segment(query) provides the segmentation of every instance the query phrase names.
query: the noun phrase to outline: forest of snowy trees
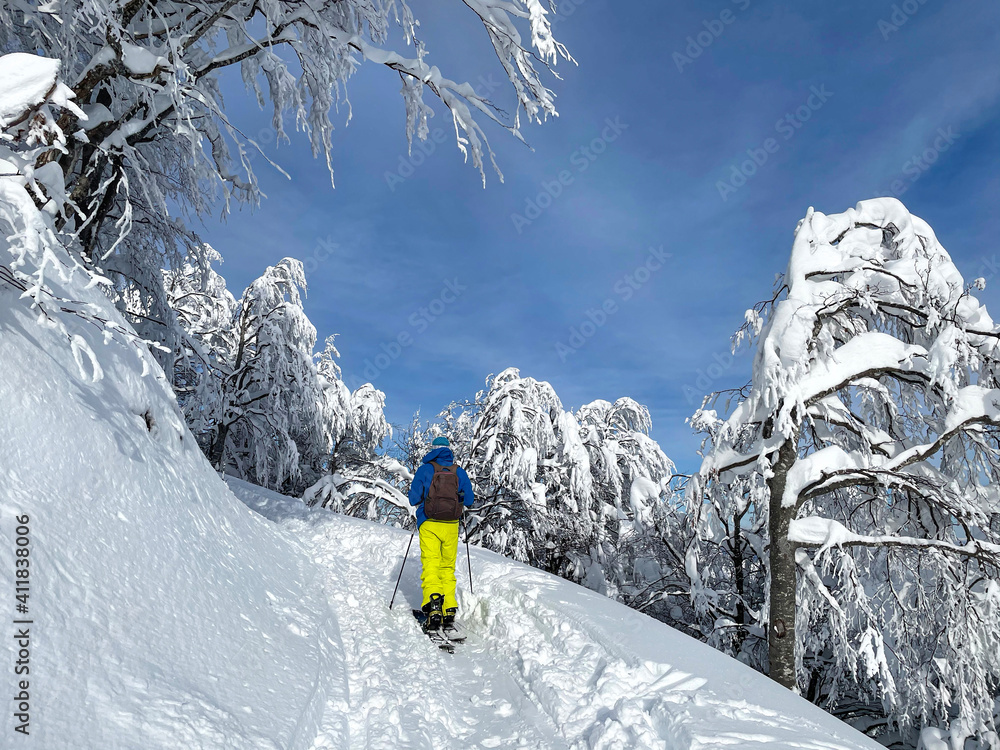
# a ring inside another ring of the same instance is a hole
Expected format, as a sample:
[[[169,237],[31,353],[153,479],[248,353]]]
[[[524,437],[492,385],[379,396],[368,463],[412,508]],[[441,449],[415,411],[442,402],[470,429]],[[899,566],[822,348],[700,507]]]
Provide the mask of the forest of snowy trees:
[[[168,299],[182,329],[181,346],[171,355],[173,386],[188,426],[217,470],[306,500],[310,504],[384,523],[413,525],[406,490],[435,436],[448,436],[480,499],[468,523],[471,542],[586,585],[664,620],[685,603],[682,495],[676,491],[673,463],[649,436],[652,425],[648,409],[629,398],[596,401],[568,411],[550,385],[522,375],[514,367],[487,378],[486,387],[471,399],[449,403],[433,421],[421,423],[419,413],[409,425],[393,428],[384,416],[385,394],[367,383],[351,391],[343,381],[333,335],[318,352],[316,330],[303,310],[304,278],[300,262],[288,258],[269,268],[236,299],[212,265],[185,264],[165,274]],[[199,257],[218,260],[217,252],[205,247]]]
[[[1000,687],[1000,329],[975,297],[983,280],[964,280],[929,226],[892,199],[874,199],[836,216],[810,210],[798,226],[787,269],[769,299],[750,310],[733,343],[755,348],[752,381],[709,396],[690,422],[704,436],[700,471],[683,477],[653,439],[649,409],[622,394],[570,408],[549,385],[513,368],[488,376],[478,394],[460,394],[431,419],[393,428],[384,415],[387,395],[368,383],[351,391],[343,380],[332,330],[321,343],[306,313],[303,264],[289,257],[267,269],[237,297],[216,270],[219,256],[176,216],[261,197],[247,153],[253,147],[226,118],[213,70],[237,64],[255,97],[273,105],[275,130],[284,138],[284,116],[292,114],[333,173],[329,113],[359,60],[389,67],[403,80],[407,137],[427,137],[425,88],[442,102],[454,121],[458,147],[482,175],[493,156],[477,118],[493,121],[520,139],[520,120],[541,121],[556,110],[539,70],[572,57],[554,38],[539,0],[478,0],[465,6],[480,17],[519,104],[512,119],[426,62],[406,3],[242,1],[191,3],[96,0],[43,5],[5,0],[0,5],[0,81],[19,80],[15,93],[0,99],[0,225],[9,242],[0,258],[0,284],[13,288],[42,324],[59,328],[69,316],[103,328],[108,342],[154,351],[192,434],[215,469],[352,516],[408,527],[413,523],[404,493],[433,437],[448,436],[480,499],[467,521],[471,542],[590,587],[691,634],[761,671],[887,744],[915,748],[922,728],[949,733],[954,747],[996,750]],[[76,274],[103,288],[132,326],[117,326],[55,291],[50,279]],[[99,380],[97,360],[82,339],[65,334],[83,374]],[[408,58],[388,47],[393,27],[414,51]],[[56,245],[69,253],[70,266],[51,255]],[[275,51],[286,47],[296,66]]]
[[[710,394],[690,422],[705,435],[702,469],[693,477],[675,475],[674,464],[652,439],[649,409],[627,397],[566,409],[551,386],[510,368],[489,378],[472,399],[451,402],[432,420],[391,428],[384,415],[385,395],[367,383],[351,393],[343,383],[332,338],[315,353],[316,332],[303,313],[301,266],[290,258],[269,269],[236,300],[211,268],[184,267],[167,285],[192,346],[175,356],[175,388],[190,425],[217,468],[356,517],[412,528],[405,488],[435,436],[447,435],[479,499],[467,522],[471,542],[590,587],[703,640],[771,676],[874,736],[910,742],[925,725],[990,728],[995,721],[1000,668],[1000,504],[995,487],[1000,415],[996,353],[1000,330],[972,294],[982,280],[967,286],[928,226],[894,200],[875,200],[833,217],[811,211],[798,228],[790,262],[772,298],[750,310],[733,341],[756,347],[752,382],[741,389]]]

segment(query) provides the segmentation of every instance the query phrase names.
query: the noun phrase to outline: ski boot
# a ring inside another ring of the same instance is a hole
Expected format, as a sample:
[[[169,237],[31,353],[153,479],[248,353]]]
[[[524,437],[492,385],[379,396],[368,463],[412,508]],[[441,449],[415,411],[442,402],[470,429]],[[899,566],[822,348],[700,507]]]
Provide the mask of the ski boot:
[[[444,617],[442,609],[443,607],[443,596],[439,594],[432,594],[428,603],[423,606],[422,610],[426,613],[427,617],[423,627],[425,631],[436,631],[441,629]]]
[[[445,632],[449,634],[456,633],[457,631],[455,624],[457,612],[457,608],[453,607],[444,611],[442,623],[442,627]]]

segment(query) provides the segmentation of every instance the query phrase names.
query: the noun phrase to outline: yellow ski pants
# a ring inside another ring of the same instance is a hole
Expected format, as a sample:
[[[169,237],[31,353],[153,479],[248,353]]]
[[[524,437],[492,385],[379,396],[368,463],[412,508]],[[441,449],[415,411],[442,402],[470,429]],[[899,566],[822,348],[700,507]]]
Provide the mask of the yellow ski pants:
[[[427,520],[419,528],[419,534],[422,568],[421,580],[424,606],[428,603],[432,594],[441,594],[444,598],[444,609],[457,608],[456,591],[456,566],[459,535],[459,523]]]

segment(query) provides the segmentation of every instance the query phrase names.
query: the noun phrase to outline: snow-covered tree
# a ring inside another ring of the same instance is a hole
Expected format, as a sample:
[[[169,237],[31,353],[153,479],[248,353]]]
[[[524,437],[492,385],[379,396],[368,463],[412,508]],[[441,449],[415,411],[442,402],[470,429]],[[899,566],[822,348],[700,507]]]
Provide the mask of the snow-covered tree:
[[[120,344],[133,351],[142,365],[142,374],[165,380],[161,371],[150,363],[149,349],[160,350],[159,346],[138,336],[130,327],[108,317],[101,306],[83,301],[74,290],[109,285],[109,280],[85,267],[74,252],[67,251],[55,226],[58,199],[66,190],[61,169],[44,160],[46,154],[65,151],[68,136],[61,123],[67,112],[76,117],[84,116],[73,100],[74,94],[59,77],[59,61],[36,55],[16,53],[0,56],[0,251],[0,287],[15,295],[16,304],[30,305],[41,325],[57,330],[71,350],[82,379],[97,381],[104,377],[100,359],[83,337],[72,332],[80,320],[103,331],[103,342]]]
[[[316,369],[319,380],[322,439],[313,444],[312,449],[303,453],[303,465],[308,466],[306,482],[311,485],[321,476],[336,470],[341,462],[334,458],[343,452],[343,447],[350,445],[353,432],[352,416],[353,412],[351,391],[343,381],[341,369],[337,361],[341,355],[335,345],[335,336],[328,336],[323,351],[315,355]]]
[[[701,482],[698,477],[687,485],[686,519],[687,525],[685,567],[690,584],[689,592],[693,609],[691,621],[686,623],[712,646],[762,671],[766,671],[768,662],[765,606],[767,501],[765,484],[759,473],[746,473]],[[706,417],[707,424],[694,420],[695,429],[710,429],[718,423],[714,413],[702,412],[698,417]]]
[[[558,433],[563,410],[558,397],[548,383],[521,377],[517,368],[509,368],[498,375],[486,378],[486,388],[478,392],[473,400],[451,402],[438,416],[438,421],[426,426],[421,438],[411,440],[414,446],[429,445],[434,437],[448,436],[457,463],[467,470],[476,492],[477,506],[470,523],[470,535],[473,541],[497,552],[525,562],[537,563],[536,551],[546,555],[545,535],[538,526],[548,512],[546,477],[558,477],[557,457],[564,453]],[[418,451],[415,457],[418,462],[423,454]]]
[[[563,407],[549,383],[521,377],[517,369],[510,368],[488,379],[485,393],[479,395],[475,426],[462,464],[476,487],[480,503],[472,537],[489,548],[518,560],[534,562],[543,555],[548,536],[565,508],[550,508],[546,494],[546,476],[560,447],[558,433]]]
[[[313,355],[316,334],[301,305],[305,283],[300,262],[286,258],[251,284],[237,302],[227,290],[225,281],[210,264],[187,263],[164,274],[168,299],[183,333],[179,349],[174,353],[173,384],[188,423],[216,467],[261,484],[297,493],[305,488],[308,502],[372,520],[403,520],[406,504],[394,462],[378,451],[392,432],[384,413],[385,395],[368,383],[351,392],[342,379],[333,335],[327,339],[324,350]],[[209,247],[197,259],[221,260]]]
[[[468,471],[480,501],[470,524],[471,538],[481,545],[583,584],[664,618],[673,605],[665,603],[668,595],[688,596],[678,585],[684,571],[681,510],[669,481],[674,466],[648,434],[651,424],[648,410],[628,397],[613,403],[599,400],[581,408],[577,414],[566,410],[550,384],[521,375],[517,369],[511,368],[487,379],[487,387],[471,402],[453,402],[424,433],[422,445],[438,434],[449,437],[458,462]]]
[[[315,445],[307,463],[310,469],[307,489],[303,496],[307,503],[349,515],[390,524],[404,525],[410,516],[405,487],[413,474],[381,450],[385,441],[392,436],[392,429],[384,416],[385,394],[370,384],[361,385],[352,393],[341,378],[341,370],[336,361],[339,354],[330,336],[323,352],[317,356],[317,371],[321,381],[323,441]]]
[[[336,380],[334,389],[339,400],[346,392],[346,401],[336,417],[339,429],[328,437],[325,459],[321,462],[321,477],[305,491],[304,498],[307,503],[356,517],[397,525],[405,525],[411,514],[406,492],[413,473],[388,454],[380,451],[385,440],[392,437],[392,429],[384,416],[385,394],[370,384],[364,384],[350,394],[342,381]]]
[[[361,453],[370,453],[380,447],[385,439],[390,438],[392,434],[392,429],[384,416],[385,400],[385,394],[370,384],[363,384],[354,391],[351,398],[352,412],[352,441],[357,451]]]
[[[556,113],[553,94],[543,82],[540,70],[570,56],[554,38],[541,0],[475,0],[464,5],[481,23],[512,89],[514,101],[509,114],[466,83],[451,79],[429,62],[416,17],[406,0],[373,3],[362,0],[273,0],[209,0],[197,3],[135,0],[63,0],[57,3],[0,0],[0,52],[40,53],[61,61],[62,103],[73,96],[81,109],[66,105],[42,129],[59,128],[61,139],[41,137],[30,165],[33,171],[60,170],[63,178],[52,193],[36,182],[34,194],[39,206],[48,202],[65,246],[114,282],[116,299],[140,334],[178,348],[161,269],[178,267],[205,248],[179,215],[203,215],[220,201],[227,212],[234,202],[256,202],[261,195],[248,153],[258,147],[227,118],[217,75],[225,67],[238,66],[247,89],[262,107],[270,103],[279,140],[286,140],[286,118],[291,116],[333,173],[333,108],[349,121],[348,80],[363,61],[386,67],[401,79],[408,141],[427,139],[432,108],[423,98],[426,90],[443,103],[455,130],[457,146],[485,179],[485,162],[494,158],[480,122],[493,121],[521,140],[522,117],[539,122]]]
[[[648,509],[643,504],[642,496],[648,494],[648,488],[632,493],[631,489],[637,478],[652,481],[657,485],[672,476],[674,467],[657,443],[649,437],[652,423],[648,408],[625,396],[613,404],[603,400],[595,401],[582,407],[576,414],[582,437],[581,441],[588,454],[592,485],[606,503],[612,505],[619,518],[624,518],[630,511],[636,526],[648,525]]]
[[[228,372],[235,345],[233,325],[238,307],[237,302],[226,286],[225,280],[211,264],[221,262],[221,257],[211,247],[205,247],[194,259],[164,273],[164,285],[169,305],[173,312],[180,332],[176,348],[168,359],[174,390],[188,426],[196,436],[204,437],[214,433],[224,406],[224,373]]]
[[[831,217],[810,210],[797,228],[790,263],[774,299],[749,311],[743,333],[757,339],[752,382],[743,399],[724,418],[704,409],[695,419],[707,432],[703,466],[690,496],[695,503],[716,483],[737,488],[727,507],[754,506],[745,532],[767,537],[770,676],[864,726],[864,716],[887,716],[890,727],[912,742],[919,726],[948,727],[954,748],[975,737],[982,747],[995,747],[994,702],[1000,682],[1000,375],[1000,330],[971,292],[983,281],[967,285],[929,226],[893,199],[877,199]]]
[[[336,410],[329,406],[337,390],[320,376],[312,359],[317,333],[303,310],[301,292],[306,286],[301,262],[286,258],[266,271],[246,289],[238,302],[226,289],[224,279],[208,264],[186,263],[164,274],[168,297],[184,335],[174,358],[174,386],[188,422],[214,466],[270,488],[292,488],[301,476],[301,464],[324,446],[337,426]],[[200,260],[211,256],[210,249],[196,257]]]
[[[430,451],[432,438],[428,436],[428,432],[421,422],[420,410],[418,409],[408,425],[394,430],[393,445],[392,453],[407,470],[412,475],[421,465],[424,456]]]
[[[593,497],[588,513],[593,522],[588,536],[589,550],[576,560],[575,577],[589,587],[666,621],[676,621],[676,607],[687,604],[688,584],[684,570],[685,528],[681,497],[672,484],[674,465],[649,434],[652,424],[648,408],[625,396],[613,403],[599,399],[580,408],[575,416],[579,424],[580,443],[586,451]]]

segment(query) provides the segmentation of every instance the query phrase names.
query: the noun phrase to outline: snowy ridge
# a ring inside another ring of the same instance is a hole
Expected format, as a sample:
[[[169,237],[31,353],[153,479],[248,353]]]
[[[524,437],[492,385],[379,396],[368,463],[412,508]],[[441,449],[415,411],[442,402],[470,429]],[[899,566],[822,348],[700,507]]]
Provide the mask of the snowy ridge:
[[[386,608],[409,536],[403,531],[307,508],[302,503],[231,478],[229,487],[249,505],[305,541],[339,617],[349,696],[331,701],[313,750],[348,748],[621,748],[702,749],[728,747],[806,748],[820,750],[880,747],[872,741],[732,659],[656,621],[574,584],[478,548],[471,551],[476,595],[468,593],[465,553],[460,554],[460,602],[469,640],[454,656],[442,653],[422,635],[409,610],[419,603],[419,555],[411,549],[393,611]]]

